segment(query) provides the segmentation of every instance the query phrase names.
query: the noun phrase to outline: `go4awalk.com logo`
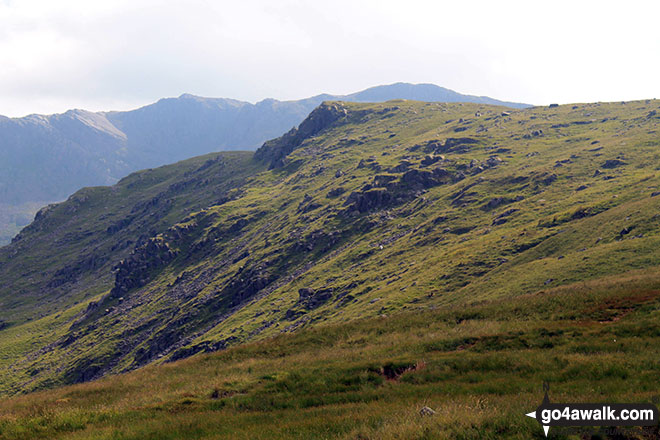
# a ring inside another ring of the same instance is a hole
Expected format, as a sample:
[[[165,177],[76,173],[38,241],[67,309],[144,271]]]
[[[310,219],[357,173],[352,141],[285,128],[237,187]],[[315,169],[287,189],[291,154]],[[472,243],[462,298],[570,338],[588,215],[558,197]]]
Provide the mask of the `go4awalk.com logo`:
[[[658,409],[654,404],[648,403],[633,404],[601,403],[597,404],[587,403],[551,403],[548,395],[549,385],[544,382],[544,398],[540,406],[535,411],[525,414],[529,417],[534,418],[542,425],[546,437],[551,426],[571,427],[592,426],[654,426],[658,424]]]

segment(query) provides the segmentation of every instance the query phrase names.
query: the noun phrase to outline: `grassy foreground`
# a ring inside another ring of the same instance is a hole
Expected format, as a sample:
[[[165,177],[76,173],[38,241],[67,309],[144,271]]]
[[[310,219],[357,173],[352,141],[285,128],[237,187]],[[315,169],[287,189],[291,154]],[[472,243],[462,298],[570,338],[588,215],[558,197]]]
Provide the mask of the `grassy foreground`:
[[[523,416],[541,404],[543,380],[551,383],[550,399],[565,402],[648,402],[657,399],[660,370],[660,273],[655,268],[551,289],[506,300],[495,300],[461,308],[449,306],[407,312],[308,329],[173,363],[149,366],[128,374],[107,377],[99,381],[24,395],[0,402],[0,440],[27,439],[421,439],[544,438],[538,422]],[[570,436],[553,427],[549,438],[608,438],[592,429]],[[629,430],[617,438],[660,438],[656,427],[654,431]],[[423,417],[418,411],[426,405],[436,410],[436,415]]]

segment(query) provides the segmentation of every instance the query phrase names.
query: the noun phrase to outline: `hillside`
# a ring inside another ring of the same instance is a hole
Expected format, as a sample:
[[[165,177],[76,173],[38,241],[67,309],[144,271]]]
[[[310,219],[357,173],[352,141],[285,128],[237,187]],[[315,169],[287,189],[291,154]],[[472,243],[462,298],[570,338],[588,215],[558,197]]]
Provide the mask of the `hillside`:
[[[352,101],[385,101],[391,99],[414,99],[451,102],[460,101],[508,105],[518,108],[521,104],[499,102],[490,98],[464,95],[430,84],[399,84],[380,86],[345,96],[320,95],[296,101],[264,100],[255,104],[231,99],[199,97],[187,94],[174,98],[163,99],[153,104],[132,111],[95,113],[82,110],[73,110],[57,115],[32,115],[22,118],[0,118],[0,245],[6,244],[34,215],[38,208],[52,202],[63,200],[75,191],[85,186],[112,184],[133,171],[157,166],[216,151],[254,149],[267,140],[280,135],[299,123],[322,101],[332,99]]]
[[[486,304],[418,310],[338,324],[329,324],[164,365],[146,367],[135,372],[0,401],[0,436],[7,440],[46,439],[228,439],[262,440],[318,439],[373,440],[416,439],[546,439],[540,424],[524,415],[538,406],[543,396],[542,383],[548,381],[553,402],[657,402],[657,368],[660,308],[660,281],[657,268],[591,282],[583,282]],[[660,436],[657,426],[647,430],[632,427],[609,436],[606,430],[583,427],[574,435],[561,434],[561,428],[550,428],[550,438],[569,439],[587,438],[656,439]],[[419,415],[425,405],[436,411],[431,418]]]
[[[267,438],[267,419],[285,417],[281,438],[307,438],[301,432],[329,438],[388,438],[445,424],[467,438],[481,438],[503,429],[510,437],[527,438],[537,425],[512,419],[518,410],[540,400],[540,382],[553,379],[559,394],[582,390],[581,399],[602,395],[636,400],[651,398],[658,333],[658,246],[660,239],[657,100],[622,103],[600,103],[514,110],[479,104],[449,104],[396,101],[371,104],[327,102],[313,111],[298,128],[266,143],[256,152],[217,153],[130,175],[112,187],[83,188],[63,203],[49,207],[9,245],[0,251],[0,393],[11,394],[83,381],[149,366],[133,374],[6,402],[0,408],[13,421],[0,426],[10,439],[23,429],[38,437],[40,428],[26,425],[26,410],[43,414],[43,436],[89,434],[94,426],[117,438],[142,438],[173,423],[172,437],[224,438],[211,421],[192,434],[190,429],[212,413],[242,421],[244,438]],[[417,408],[431,400],[446,408],[439,419],[415,419]],[[126,425],[126,421],[160,416],[162,410],[175,415],[171,422]],[[365,412],[343,425],[321,421],[357,410]],[[295,414],[303,408],[313,421],[303,427]],[[92,402],[103,410],[98,414],[85,409]],[[195,355],[193,359],[174,364],[169,362]]]

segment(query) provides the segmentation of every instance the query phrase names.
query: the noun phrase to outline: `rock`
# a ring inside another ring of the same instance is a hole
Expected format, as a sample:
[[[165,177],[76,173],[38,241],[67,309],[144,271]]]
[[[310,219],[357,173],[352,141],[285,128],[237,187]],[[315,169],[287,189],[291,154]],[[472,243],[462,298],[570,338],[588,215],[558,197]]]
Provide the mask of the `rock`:
[[[651,195],[651,197],[655,197],[659,195],[660,195],[660,192],[656,191],[657,192],[653,192]]]
[[[549,108],[557,108],[559,105],[555,103],[553,103],[549,105]]]
[[[404,160],[394,167],[393,167],[388,171],[395,173],[399,173],[407,171],[410,167],[411,165],[410,161],[406,160]]]
[[[258,160],[267,161],[271,169],[285,165],[285,157],[301,145],[303,141],[321,132],[334,124],[341,119],[346,118],[348,114],[347,109],[340,103],[323,103],[309,114],[307,118],[296,128],[294,128],[279,138],[265,142],[255,153],[254,157]]]
[[[430,171],[413,169],[405,172],[401,178],[401,182],[413,186],[420,188],[429,188],[436,185],[437,182],[434,176],[434,173]]]
[[[338,187],[329,191],[326,196],[328,198],[332,198],[337,197],[345,193],[346,189],[342,187]]]
[[[307,213],[322,206],[322,205],[318,203],[314,203],[313,198],[307,194],[306,193],[303,199],[299,205],[297,211],[299,213]]]
[[[351,206],[351,209],[362,213],[381,208],[384,208],[390,204],[393,203],[394,199],[393,195],[389,191],[382,189],[371,189],[364,191],[357,191],[350,194],[347,198],[345,204],[347,206]]]
[[[432,416],[436,414],[436,411],[427,406],[424,406],[424,407],[420,409],[419,414],[424,417],[425,416]]]
[[[496,156],[492,156],[483,163],[488,167],[494,167],[502,163],[503,162],[503,160]]]
[[[512,208],[512,209],[507,210],[502,213],[496,217],[495,218],[492,223],[493,226],[502,224],[507,222],[508,220],[507,216],[508,217],[514,213],[519,211],[519,209]]]
[[[337,170],[335,174],[335,178],[339,178],[343,176],[344,174],[345,173],[341,170]]]
[[[619,232],[619,236],[623,236],[629,234],[632,230],[634,228],[630,227],[625,227]]]
[[[584,185],[579,186],[575,191],[577,192],[578,191],[582,191],[588,188],[588,186]]]
[[[131,289],[144,286],[154,274],[155,270],[163,267],[175,258],[177,254],[162,237],[156,237],[148,240],[147,243],[135,249],[129,257],[119,262],[115,267],[117,271],[115,275],[115,283],[110,295],[113,298],[118,298]]]
[[[304,314],[304,312],[299,310],[292,309],[288,309],[284,316],[285,320],[293,320]]]
[[[510,116],[510,112],[504,111],[502,113],[501,111],[501,116],[506,117]]]
[[[298,290],[299,298],[298,302],[305,306],[306,308],[311,309],[317,308],[327,302],[332,298],[333,294],[333,288],[320,289],[316,290],[308,288],[302,288]]]
[[[376,187],[385,187],[390,183],[398,179],[398,177],[393,175],[377,175],[375,176],[374,177],[373,186]]]
[[[465,153],[471,150],[473,145],[478,144],[480,141],[476,139],[467,137],[460,138],[448,138],[442,143],[437,140],[428,141],[424,150],[429,153],[433,153],[440,154],[452,152],[453,153]]]
[[[302,300],[306,299],[312,295],[314,294],[314,290],[309,288],[300,288],[298,292],[300,300]]]
[[[602,174],[604,174],[599,170],[598,169],[594,172],[593,177],[596,177]]]
[[[374,158],[370,158],[366,159],[361,159],[357,167],[358,169],[367,168],[371,169],[375,171],[379,171],[381,170],[381,166],[376,162]]]
[[[619,159],[611,159],[611,160],[604,161],[606,162],[602,165],[602,168],[610,169],[625,165],[627,164],[623,161]]]
[[[442,159],[444,158],[441,156],[428,155],[421,161],[421,165],[426,166],[432,165]]]

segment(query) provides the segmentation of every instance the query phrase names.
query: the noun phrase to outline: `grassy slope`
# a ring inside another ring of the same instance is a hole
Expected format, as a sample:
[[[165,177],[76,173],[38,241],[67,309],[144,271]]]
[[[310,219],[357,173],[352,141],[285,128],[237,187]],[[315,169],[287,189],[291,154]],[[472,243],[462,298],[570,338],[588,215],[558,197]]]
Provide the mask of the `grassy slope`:
[[[135,246],[157,231],[166,229],[190,213],[216,203],[261,167],[251,161],[252,152],[230,152],[202,156],[170,166],[134,173],[113,187],[86,188],[71,196],[67,202],[49,207],[40,220],[27,227],[13,244],[0,250],[0,320],[8,324],[0,338],[0,393],[19,390],[31,377],[28,370],[35,357],[44,355],[44,347],[65,336],[73,320],[77,319],[91,300],[107,292],[114,282],[113,266],[128,255]],[[189,183],[186,193],[182,195],[175,185]],[[27,357],[26,353],[37,353]]]
[[[107,302],[110,312],[93,315],[82,327],[73,328],[77,341],[71,346],[51,345],[44,351],[37,348],[71,335],[70,325],[82,307],[71,302],[44,311],[44,319],[10,327],[1,333],[3,365],[12,366],[1,379],[5,391],[43,387],[68,381],[66,373],[92,360],[114,372],[135,368],[138,357],[157,363],[167,359],[181,347],[198,348],[226,340],[229,344],[273,336],[299,328],[390,314],[402,310],[456,310],[489,302],[515,301],[517,297],[568,285],[585,290],[579,283],[657,265],[659,197],[650,197],[658,188],[657,117],[649,116],[658,101],[618,104],[596,104],[516,111],[505,117],[500,109],[489,106],[403,102],[379,104],[342,104],[350,116],[317,137],[308,139],[288,157],[288,166],[256,174],[263,166],[247,160],[252,175],[238,198],[192,214],[174,229],[189,231],[182,241],[165,232],[161,237],[179,251],[178,257],[155,275],[147,285],[130,293],[123,305]],[[429,140],[468,137],[478,140],[464,152],[449,151],[439,164],[453,173],[465,172],[465,179],[417,192],[410,200],[357,215],[347,213],[344,197],[372,182],[376,173],[401,178],[403,172],[387,171],[407,159],[413,169],[424,169],[420,162],[428,153],[423,151]],[[275,280],[234,307],[222,302],[232,300],[232,286],[243,281],[242,272],[249,279],[269,276]],[[77,301],[98,298],[112,287],[109,270],[94,272],[96,292],[83,282]],[[299,298],[298,289],[335,287],[331,299],[311,308]],[[479,173],[475,168],[494,154],[504,161]],[[381,166],[380,172],[357,164],[370,157]],[[606,161],[618,158],[626,164],[613,168],[602,168]],[[485,206],[496,197],[507,201],[491,210]],[[329,190],[345,188],[344,196],[327,198]],[[329,237],[317,234],[336,230],[338,239],[328,245]],[[493,224],[497,217],[513,209],[504,224]],[[136,340],[125,346],[127,328]],[[172,223],[183,218],[183,210],[170,217]],[[172,333],[171,323],[184,330]],[[244,219],[246,227],[233,230]],[[153,232],[163,232],[167,225],[162,225]]]
[[[626,402],[650,401],[658,397],[657,383],[660,328],[660,278],[656,269],[551,289],[505,301],[494,301],[467,307],[446,306],[430,311],[409,312],[317,327],[165,365],[147,367],[129,374],[114,376],[90,383],[40,392],[0,402],[0,437],[4,440],[36,438],[61,439],[427,439],[544,438],[539,424],[523,415],[537,407],[542,397],[541,382],[549,381],[553,401]],[[632,429],[625,438],[658,438],[658,430],[646,433]],[[418,410],[427,405],[438,411],[434,417],[420,417]],[[386,377],[385,371],[410,368],[397,377]],[[567,438],[555,428],[551,429],[551,438]]]

